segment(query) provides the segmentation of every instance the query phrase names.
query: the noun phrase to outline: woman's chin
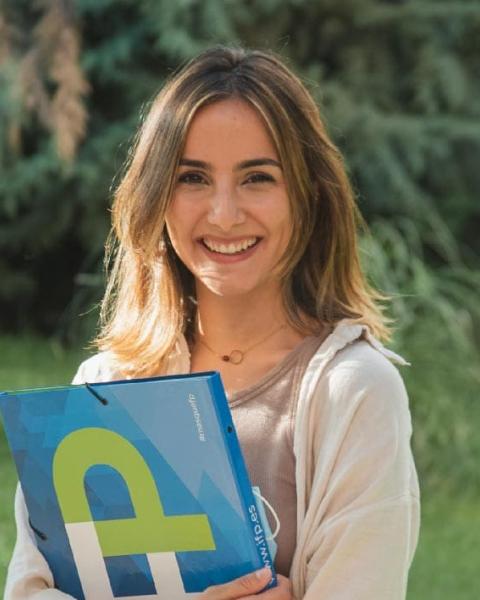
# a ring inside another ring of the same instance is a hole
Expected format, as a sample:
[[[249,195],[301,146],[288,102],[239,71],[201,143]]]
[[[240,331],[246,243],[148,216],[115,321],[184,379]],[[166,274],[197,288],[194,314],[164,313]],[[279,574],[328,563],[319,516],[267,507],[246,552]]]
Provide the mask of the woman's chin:
[[[222,278],[214,278],[210,277],[201,280],[200,283],[205,293],[231,300],[237,299],[245,299],[258,293],[264,286],[258,282],[246,282],[234,277]]]
[[[204,283],[204,286],[209,293],[220,297],[229,298],[233,299],[237,297],[244,297],[249,295],[253,290],[245,285],[239,285],[238,282],[216,282],[212,283]]]

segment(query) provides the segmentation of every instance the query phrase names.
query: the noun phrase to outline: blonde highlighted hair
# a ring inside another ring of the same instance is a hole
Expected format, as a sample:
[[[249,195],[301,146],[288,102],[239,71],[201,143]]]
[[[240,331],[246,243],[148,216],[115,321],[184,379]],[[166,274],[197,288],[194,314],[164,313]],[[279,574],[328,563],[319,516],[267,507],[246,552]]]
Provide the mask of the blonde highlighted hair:
[[[372,333],[381,339],[388,338],[389,328],[380,303],[387,299],[369,286],[361,269],[358,253],[357,227],[364,224],[358,211],[340,152],[328,136],[315,102],[302,83],[277,56],[269,52],[216,46],[193,59],[167,82],[155,99],[133,146],[124,175],[116,191],[112,211],[113,227],[107,246],[107,264],[111,265],[107,287],[101,310],[100,332],[96,342],[100,349],[109,351],[120,372],[125,375],[144,376],[164,373],[169,355],[181,335],[191,336],[195,305],[195,289],[193,277],[176,255],[169,241],[165,226],[165,214],[173,193],[177,172],[189,127],[199,107],[230,98],[241,99],[255,108],[261,116],[276,148],[287,184],[293,228],[288,249],[281,263],[282,294],[287,317],[293,327],[305,333],[315,333],[324,323],[332,325],[345,318],[368,325]]]

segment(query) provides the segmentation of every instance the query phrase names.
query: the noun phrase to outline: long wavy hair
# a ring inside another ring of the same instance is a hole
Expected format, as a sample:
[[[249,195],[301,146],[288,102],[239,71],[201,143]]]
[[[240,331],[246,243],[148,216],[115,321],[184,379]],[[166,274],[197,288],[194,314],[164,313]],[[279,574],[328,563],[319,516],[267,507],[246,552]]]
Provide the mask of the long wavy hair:
[[[197,56],[170,78],[154,100],[130,152],[123,177],[116,190],[112,210],[112,231],[106,246],[108,281],[102,305],[99,334],[95,341],[99,349],[109,351],[119,371],[125,375],[144,376],[163,373],[169,356],[181,335],[191,336],[196,307],[194,278],[175,253],[166,233],[165,215],[173,194],[178,169],[189,127],[198,109],[212,103],[231,98],[247,102],[258,111],[274,143],[286,181],[293,226],[291,239],[280,266],[283,300],[288,320],[296,329],[306,334],[318,332],[323,324],[333,325],[344,317],[368,325],[373,334],[382,339],[389,337],[388,321],[382,311],[384,297],[369,285],[361,269],[357,241],[357,228],[365,225],[358,211],[341,154],[328,135],[315,102],[298,77],[272,52],[216,46]]]

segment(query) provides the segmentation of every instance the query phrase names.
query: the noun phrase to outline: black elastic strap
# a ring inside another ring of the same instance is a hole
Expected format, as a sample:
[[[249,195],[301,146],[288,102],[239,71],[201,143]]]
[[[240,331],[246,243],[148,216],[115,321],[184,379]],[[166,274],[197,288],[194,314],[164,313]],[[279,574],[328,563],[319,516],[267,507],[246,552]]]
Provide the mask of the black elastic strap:
[[[85,382],[85,384],[84,384],[89,392],[97,398],[103,405],[107,405],[108,404],[108,400],[106,399],[97,392],[89,383]]]
[[[31,528],[34,532],[40,539],[44,541],[47,540],[47,535],[42,532],[35,527],[33,525],[30,519],[30,517],[28,521]]]

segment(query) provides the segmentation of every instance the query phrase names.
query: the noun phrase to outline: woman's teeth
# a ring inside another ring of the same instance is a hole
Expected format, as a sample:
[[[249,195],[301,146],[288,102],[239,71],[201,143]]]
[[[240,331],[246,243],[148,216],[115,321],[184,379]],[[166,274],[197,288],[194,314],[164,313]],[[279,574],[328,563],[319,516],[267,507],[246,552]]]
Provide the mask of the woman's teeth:
[[[233,254],[244,251],[255,244],[259,238],[251,237],[239,242],[232,243],[226,244],[218,243],[208,239],[204,238],[202,240],[205,246],[210,250],[218,253],[225,254]]]

